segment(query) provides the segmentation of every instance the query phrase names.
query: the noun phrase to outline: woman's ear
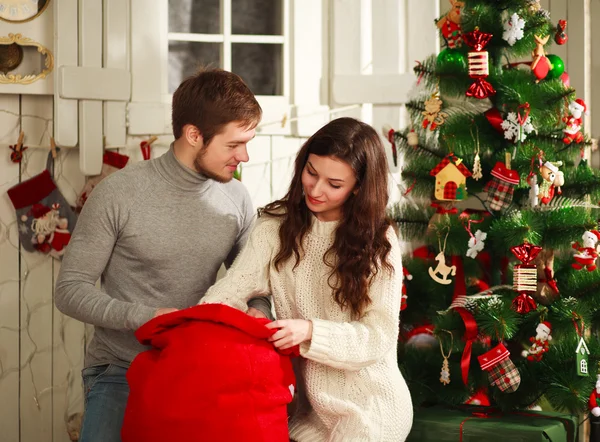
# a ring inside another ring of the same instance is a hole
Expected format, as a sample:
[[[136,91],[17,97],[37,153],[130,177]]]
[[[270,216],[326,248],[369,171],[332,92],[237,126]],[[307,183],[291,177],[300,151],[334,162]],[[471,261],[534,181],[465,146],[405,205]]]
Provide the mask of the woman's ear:
[[[357,195],[360,189],[361,188],[357,186],[357,188],[356,186],[352,192],[355,196]]]

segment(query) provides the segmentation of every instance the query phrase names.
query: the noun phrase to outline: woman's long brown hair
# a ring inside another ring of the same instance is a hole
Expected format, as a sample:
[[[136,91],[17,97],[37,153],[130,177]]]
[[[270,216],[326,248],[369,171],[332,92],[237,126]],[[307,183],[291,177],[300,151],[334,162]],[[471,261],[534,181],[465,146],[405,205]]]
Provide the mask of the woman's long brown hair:
[[[355,190],[344,204],[339,225],[336,230],[334,243],[323,258],[325,264],[332,269],[328,282],[333,291],[336,302],[344,309],[350,308],[354,318],[359,318],[371,302],[369,288],[373,278],[382,266],[393,272],[393,268],[387,258],[392,247],[386,235],[391,222],[386,215],[386,207],[388,200],[388,169],[386,157],[380,138],[371,126],[351,118],[339,118],[328,123],[307,140],[298,153],[295,162],[295,172],[288,191],[284,197],[264,207],[260,213],[283,218],[279,231],[280,249],[273,262],[277,269],[294,254],[297,267],[303,251],[303,240],[311,224],[311,214],[306,204],[301,179],[303,170],[310,154],[321,156],[331,156],[346,162],[353,169],[357,182]]]

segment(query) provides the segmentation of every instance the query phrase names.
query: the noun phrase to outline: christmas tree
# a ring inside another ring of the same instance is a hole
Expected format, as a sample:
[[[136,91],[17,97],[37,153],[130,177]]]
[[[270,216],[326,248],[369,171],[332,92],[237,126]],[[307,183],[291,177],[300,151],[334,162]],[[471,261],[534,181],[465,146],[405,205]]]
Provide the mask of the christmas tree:
[[[571,87],[560,57],[551,54],[551,45],[567,43],[566,21],[553,21],[537,1],[527,0],[451,0],[452,10],[436,22],[446,47],[416,66],[417,84],[407,106],[411,122],[407,129],[388,132],[393,149],[403,156],[402,178],[405,189],[403,200],[391,211],[403,240],[418,243],[405,260],[399,363],[410,388],[414,404],[492,404],[504,410],[525,409],[545,401],[556,410],[577,413],[586,410],[588,398],[595,385],[600,352],[596,334],[600,321],[600,273],[596,268],[598,234],[597,212],[600,195],[600,174],[590,168],[582,157],[590,140],[582,133],[582,119],[587,107]]]

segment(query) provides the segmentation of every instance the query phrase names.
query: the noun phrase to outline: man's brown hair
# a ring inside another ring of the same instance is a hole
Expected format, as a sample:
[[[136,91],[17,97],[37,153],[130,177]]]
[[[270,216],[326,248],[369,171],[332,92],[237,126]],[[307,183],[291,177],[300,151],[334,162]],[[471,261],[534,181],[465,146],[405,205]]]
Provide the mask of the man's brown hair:
[[[174,93],[172,103],[172,119],[173,133],[176,140],[183,135],[183,127],[187,124],[191,124],[198,128],[203,138],[204,145],[208,145],[214,136],[221,132],[224,126],[231,122],[240,122],[240,126],[253,128],[257,126],[262,116],[262,110],[251,90],[238,75],[218,68],[203,68],[194,75],[183,81]]]

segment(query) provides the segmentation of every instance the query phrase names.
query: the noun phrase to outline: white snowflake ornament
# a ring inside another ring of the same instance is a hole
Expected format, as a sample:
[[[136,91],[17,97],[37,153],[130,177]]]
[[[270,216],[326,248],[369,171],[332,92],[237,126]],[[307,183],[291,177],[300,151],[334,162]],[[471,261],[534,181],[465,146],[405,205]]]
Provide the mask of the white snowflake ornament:
[[[502,122],[501,126],[504,131],[505,138],[509,140],[518,141],[522,142],[526,140],[527,134],[529,134],[535,130],[531,122],[531,117],[529,116],[527,117],[522,128],[518,120],[518,116],[516,112],[509,112],[506,119]]]
[[[507,41],[510,46],[513,46],[516,42],[524,37],[524,32],[525,20],[519,17],[515,12],[504,24],[504,32],[502,38]]]
[[[477,230],[474,235],[474,236],[469,239],[468,244],[468,249],[465,256],[475,259],[478,253],[483,250],[485,246],[484,241],[487,237],[487,233],[480,231],[482,230]]]

